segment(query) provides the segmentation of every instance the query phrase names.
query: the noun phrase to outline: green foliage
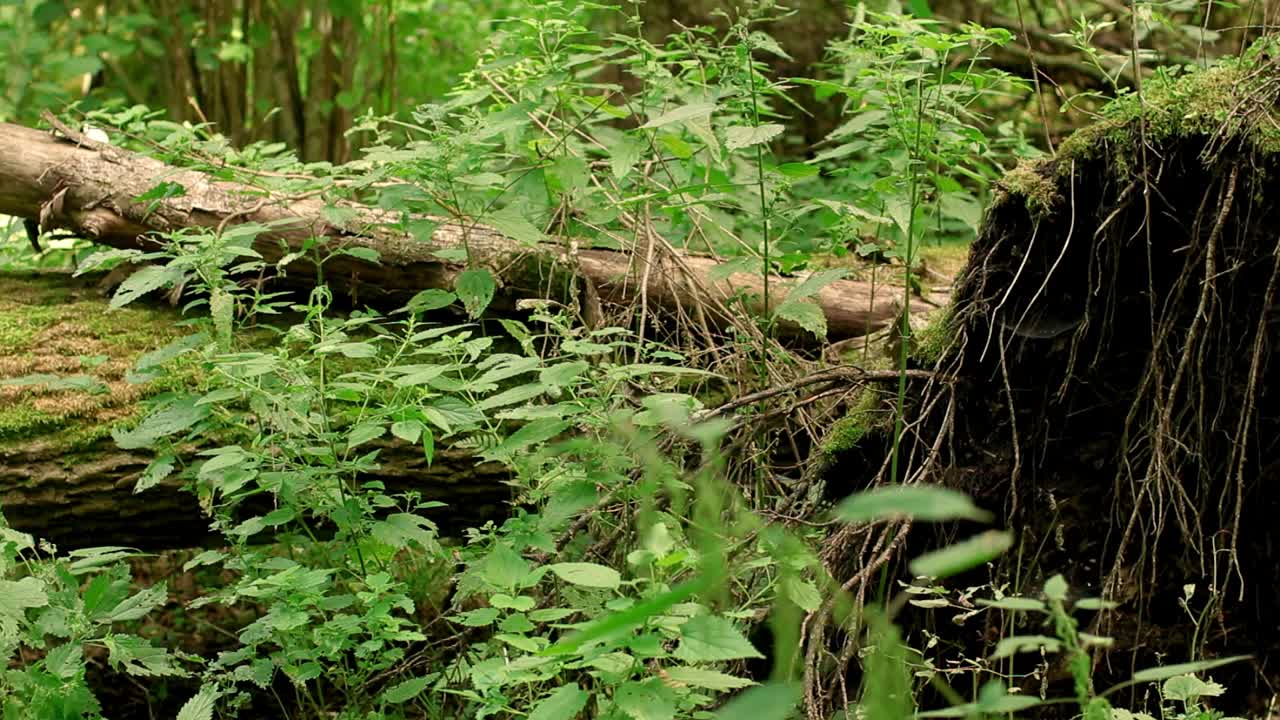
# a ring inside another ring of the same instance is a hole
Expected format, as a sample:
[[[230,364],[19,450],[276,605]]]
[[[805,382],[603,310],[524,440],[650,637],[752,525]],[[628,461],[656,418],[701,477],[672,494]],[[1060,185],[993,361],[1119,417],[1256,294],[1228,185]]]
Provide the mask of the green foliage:
[[[219,607],[244,618],[217,656],[189,659],[128,631],[167,600],[165,587],[132,588],[121,548],[60,554],[6,528],[0,535],[0,658],[23,657],[0,674],[9,716],[97,717],[101,710],[85,680],[85,647],[105,652],[109,668],[142,678],[186,677],[194,683],[178,717],[187,720],[247,714],[266,698],[290,717],[669,720],[794,717],[801,702],[799,632],[830,622],[861,643],[862,688],[845,712],[889,720],[916,714],[925,677],[946,688],[943,717],[1018,713],[1049,699],[1015,695],[989,667],[974,669],[972,698],[957,694],[894,620],[901,606],[953,607],[937,581],[990,564],[1013,544],[1011,534],[994,529],[882,569],[920,577],[864,609],[815,556],[812,528],[784,527],[766,484],[735,466],[740,416],[719,417],[705,402],[740,379],[721,375],[738,363],[758,371],[772,347],[732,348],[715,366],[656,342],[652,334],[580,317],[579,287],[565,268],[492,252],[471,230],[485,225],[526,247],[564,241],[566,258],[584,247],[664,251],[666,245],[722,257],[724,272],[764,275],[762,293],[725,298],[732,312],[768,333],[785,324],[822,338],[828,327],[816,300],[829,285],[855,273],[849,256],[896,262],[909,297],[920,244],[968,239],[976,229],[989,184],[1014,157],[1030,153],[1013,123],[987,127],[987,104],[1026,92],[1024,83],[981,65],[982,54],[1011,42],[1009,31],[967,25],[945,29],[920,2],[912,15],[862,13],[830,53],[831,79],[792,81],[843,107],[846,117],[814,158],[786,157],[791,86],[767,75],[765,59],[786,54],[761,28],[778,9],[756,2],[714,28],[686,27],[658,44],[645,36],[637,12],[577,2],[479,3],[448,14],[427,3],[395,3],[415,45],[455,44],[479,57],[473,66],[415,61],[401,94],[382,86],[378,103],[347,94],[332,103],[373,108],[355,124],[365,152],[351,165],[298,164],[283,143],[240,142],[135,105],[95,108],[89,118],[116,129],[114,140],[171,162],[287,195],[325,198],[324,219],[336,228],[357,229],[350,201],[368,203],[455,271],[451,287],[423,290],[397,311],[338,310],[323,281],[306,299],[263,292],[253,278],[313,268],[321,281],[337,258],[375,264],[384,260],[367,247],[325,245],[317,239],[270,263],[253,246],[271,227],[250,222],[166,235],[156,252],[58,250],[47,261],[76,261],[81,274],[130,260],[156,262],[128,277],[111,300],[116,308],[177,288],[186,302],[180,337],[138,359],[129,382],[168,381],[141,418],[112,432],[117,446],[154,454],[135,491],[177,478],[198,497],[223,545],[194,555],[183,570],[210,570],[189,610]],[[446,451],[503,467],[513,496],[509,518],[441,537],[441,503],[373,479],[393,448],[410,448],[432,467]],[[1079,633],[1072,613],[1101,608],[1101,601],[1068,602],[1065,581],[1054,579],[1041,600],[1002,594],[964,612],[1035,613],[1049,629],[1001,639],[992,661],[1034,652],[1065,654],[1083,716],[1105,717],[1110,701],[1091,686],[1089,649],[1102,641]],[[936,487],[892,485],[851,496],[835,509],[836,523],[916,524],[995,520],[962,493]],[[209,26],[191,40],[204,68],[250,67],[267,39]],[[1215,686],[1149,671],[1134,680],[1165,683],[1164,697],[1190,714]],[[494,322],[509,281],[548,289],[548,298]],[[300,22],[298,57],[316,59],[325,52],[313,7]],[[151,210],[186,195],[187,188],[165,181],[135,199]],[[122,42],[147,43],[148,15],[119,28]],[[363,44],[350,63],[366,71],[382,59]],[[51,374],[21,380],[60,387],[85,381]],[[359,18],[359,34],[382,33],[371,19],[386,3]],[[493,33],[463,31],[508,11]],[[756,631],[767,618],[776,641],[768,648]],[[434,234],[447,222],[458,243],[441,243]],[[360,15],[341,2],[336,19]],[[602,16],[623,28],[603,35]],[[45,11],[43,29],[64,22]],[[944,323],[923,353],[947,336]]]

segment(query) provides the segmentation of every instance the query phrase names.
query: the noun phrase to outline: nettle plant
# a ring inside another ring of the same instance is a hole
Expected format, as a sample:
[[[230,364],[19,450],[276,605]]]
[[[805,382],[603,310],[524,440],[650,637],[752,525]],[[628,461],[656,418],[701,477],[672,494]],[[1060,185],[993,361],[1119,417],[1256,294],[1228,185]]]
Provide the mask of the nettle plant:
[[[839,80],[795,79],[797,83],[812,86],[817,96],[843,102],[848,119],[831,133],[814,160],[835,179],[815,202],[835,244],[829,251],[897,257],[910,265],[925,236],[936,242],[972,239],[977,231],[987,188],[1013,161],[1034,152],[1012,120],[991,128],[987,108],[1018,101],[1030,91],[1026,81],[984,64],[984,52],[1014,40],[1009,30],[967,24],[948,33],[939,29],[936,21],[901,15],[874,13],[859,9],[848,38],[830,46],[830,70]],[[811,213],[813,203],[801,209]]]
[[[126,560],[139,554],[126,548],[110,547],[91,548],[59,554],[53,546],[37,543],[30,535],[12,530],[0,514],[0,661],[0,710],[5,718],[64,718],[97,717],[101,708],[86,680],[88,657],[104,658],[112,669],[140,679],[187,677],[199,659],[155,645],[151,641],[121,628],[156,610],[168,601],[164,583],[136,591],[131,581],[131,571]],[[181,720],[193,720],[195,716],[184,714]],[[204,702],[203,698],[192,701],[193,707]]]
[[[398,312],[334,314],[323,287],[301,305],[266,297],[231,278],[261,269],[251,245],[256,227],[212,236],[176,236],[162,253],[169,262],[135,274],[116,293],[120,304],[181,275],[203,316],[190,322],[193,333],[141,359],[131,378],[142,383],[172,372],[193,389],[162,393],[138,425],[114,434],[118,445],[157,453],[138,484],[142,491],[176,473],[196,491],[228,547],[199,553],[185,567],[217,566],[235,579],[194,601],[257,608],[259,616],[236,633],[238,645],[204,667],[202,696],[232,710],[283,681],[294,690],[292,704],[319,714],[340,698],[348,714],[411,704],[420,711],[488,715],[592,703],[601,716],[629,717],[649,706],[661,717],[696,717],[722,693],[751,684],[716,664],[761,656],[733,622],[761,611],[773,597],[772,582],[758,580],[761,567],[778,564],[766,542],[742,547],[754,594],[720,609],[697,597],[711,590],[705,578],[695,592],[671,587],[695,574],[708,579],[704,559],[721,557],[690,540],[690,516],[699,514],[728,532],[718,490],[703,476],[683,481],[682,465],[656,448],[714,447],[713,428],[687,432],[682,441],[661,428],[686,427],[700,402],[675,390],[677,379],[710,374],[680,366],[683,358],[615,328],[587,330],[549,303],[522,322],[504,318],[502,335],[481,335],[475,322],[439,325],[423,316],[453,306],[478,317],[493,294],[425,290]],[[510,467],[517,498],[530,508],[499,526],[474,529],[466,546],[445,549],[427,512],[440,505],[362,478],[376,466],[385,441],[419,445],[429,463],[440,441]],[[577,517],[601,502],[650,504],[658,497],[672,498],[645,511],[644,541],[617,567],[587,562],[549,562],[566,545],[579,554]],[[439,669],[397,681],[410,656],[432,640],[416,618],[432,601],[407,572],[459,566],[449,621],[469,644]],[[633,618],[593,641],[560,642],[571,629],[604,617],[614,623]],[[87,268],[141,255],[108,250],[86,263]],[[799,572],[794,550],[774,577]],[[274,315],[292,320],[275,326],[260,322]],[[667,679],[652,676],[659,661]]]

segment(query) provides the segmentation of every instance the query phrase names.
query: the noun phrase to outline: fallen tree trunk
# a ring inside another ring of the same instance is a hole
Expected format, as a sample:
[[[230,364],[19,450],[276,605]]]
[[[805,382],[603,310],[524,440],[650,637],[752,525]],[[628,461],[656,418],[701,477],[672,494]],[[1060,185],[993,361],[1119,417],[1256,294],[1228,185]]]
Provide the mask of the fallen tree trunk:
[[[134,484],[152,458],[149,453],[120,450],[109,437],[80,450],[82,460],[69,464],[60,448],[34,443],[24,448],[0,451],[0,507],[13,528],[53,543],[61,550],[106,545],[126,546],[147,550],[194,547],[221,540],[221,535],[210,531],[210,519],[200,511],[197,498],[171,479],[140,494],[133,493]],[[456,534],[469,527],[505,517],[511,492],[503,483],[509,473],[498,463],[483,463],[466,451],[442,450],[428,466],[420,447],[390,442],[381,448],[378,471],[361,476],[360,481],[381,481],[389,492],[417,491],[423,499],[444,502],[448,507],[425,514],[438,523],[443,534]]]
[[[0,213],[39,220],[45,229],[62,228],[108,246],[155,250],[147,235],[193,228],[213,229],[239,223],[268,223],[272,229],[258,236],[253,246],[269,266],[300,250],[309,238],[319,238],[324,252],[356,247],[372,249],[380,256],[377,264],[349,255],[333,256],[324,263],[324,281],[336,293],[362,303],[395,307],[423,288],[452,289],[454,278],[465,266],[436,256],[442,250],[466,247],[474,264],[492,269],[502,285],[494,306],[509,310],[520,298],[547,298],[549,289],[583,279],[603,302],[625,306],[643,296],[651,309],[675,312],[698,304],[709,324],[722,329],[739,325],[746,312],[763,314],[763,279],[759,274],[737,273],[718,278],[716,260],[682,253],[665,253],[649,268],[640,255],[599,249],[570,249],[573,243],[528,245],[480,225],[442,221],[426,244],[391,226],[398,218],[366,206],[346,205],[341,227],[326,219],[324,199],[313,197],[293,198],[246,185],[218,180],[207,174],[171,166],[151,158],[77,136],[73,138],[10,124],[0,124]],[[860,336],[887,326],[902,311],[902,290],[842,279],[823,288],[815,298],[825,314],[831,342]],[[308,261],[300,258],[270,282],[282,287],[307,288],[315,284],[317,273]],[[143,202],[134,200],[163,182],[181,185],[181,196]],[[772,278],[772,307],[783,301],[787,279]],[[813,338],[797,326],[782,323],[781,333],[802,340]]]
[[[135,495],[136,480],[153,457],[148,452],[118,449],[109,432],[141,414],[143,401],[160,389],[126,379],[138,356],[167,344],[182,333],[175,326],[179,316],[171,307],[142,303],[111,311],[95,289],[95,278],[73,278],[64,273],[23,274],[0,274],[0,337],[5,351],[0,356],[0,508],[12,527],[53,543],[63,550],[98,545],[118,545],[152,549],[195,546],[216,540],[194,494],[181,490],[174,480]],[[447,534],[507,516],[511,495],[506,468],[496,463],[482,463],[469,452],[439,447],[429,466],[420,447],[394,441],[380,442],[379,467],[358,479],[383,482],[389,492],[416,491],[424,498],[449,504],[431,516]],[[28,382],[31,377],[64,378],[89,377],[99,388],[74,383]]]

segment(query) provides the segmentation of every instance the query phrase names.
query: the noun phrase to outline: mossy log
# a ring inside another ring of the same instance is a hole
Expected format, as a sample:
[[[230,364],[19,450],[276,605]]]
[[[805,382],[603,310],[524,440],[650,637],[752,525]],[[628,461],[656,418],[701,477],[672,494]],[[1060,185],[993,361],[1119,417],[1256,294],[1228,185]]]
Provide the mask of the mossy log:
[[[253,246],[269,266],[295,252],[299,254],[287,269],[266,279],[271,286],[307,289],[315,284],[318,273],[301,248],[312,238],[319,239],[319,253],[359,247],[377,252],[378,262],[344,254],[332,255],[324,262],[324,281],[332,291],[358,302],[393,308],[427,287],[450,289],[464,265],[441,258],[438,252],[465,248],[473,265],[489,267],[502,283],[493,308],[510,310],[521,298],[571,299],[574,294],[563,290],[583,281],[590,286],[577,295],[621,306],[644,300],[650,310],[682,313],[695,306],[714,328],[742,327],[743,312],[763,314],[764,279],[759,273],[735,272],[726,276],[717,260],[674,251],[654,253],[651,267],[646,265],[648,254],[579,247],[571,237],[533,245],[504,236],[489,227],[440,220],[429,242],[421,242],[397,227],[401,216],[361,205],[344,203],[338,213],[326,212],[326,201],[311,194],[292,196],[217,178],[84,138],[7,124],[0,124],[0,213],[41,221],[43,229],[64,229],[103,244],[124,248],[157,249],[147,235],[189,229],[214,229],[240,223],[260,223],[272,229],[257,236]],[[825,286],[815,298],[827,318],[827,338],[833,341],[861,336],[887,326],[902,310],[902,292],[868,282],[843,279]],[[135,199],[165,182],[184,188],[178,196],[140,202]],[[812,342],[814,337],[797,326],[783,323],[780,332],[798,342]],[[788,280],[776,276],[771,283],[771,306],[783,301]]]
[[[94,279],[76,279],[62,273],[0,276],[0,403],[0,507],[11,526],[66,549],[96,545],[120,545],[151,549],[196,546],[213,539],[195,496],[170,482],[135,495],[134,484],[151,458],[146,452],[119,450],[110,436],[111,429],[133,421],[141,414],[140,402],[164,387],[126,382],[125,375],[139,354],[161,347],[176,336],[174,309],[139,304],[111,311],[96,290]],[[378,469],[362,479],[382,481],[391,491],[416,490],[426,499],[444,501],[449,507],[433,516],[446,532],[505,515],[510,494],[503,466],[480,462],[468,452],[441,448],[429,465],[420,447],[389,442],[382,444]],[[52,382],[12,384],[15,379],[48,376]],[[92,380],[93,387],[65,381],[74,376]]]

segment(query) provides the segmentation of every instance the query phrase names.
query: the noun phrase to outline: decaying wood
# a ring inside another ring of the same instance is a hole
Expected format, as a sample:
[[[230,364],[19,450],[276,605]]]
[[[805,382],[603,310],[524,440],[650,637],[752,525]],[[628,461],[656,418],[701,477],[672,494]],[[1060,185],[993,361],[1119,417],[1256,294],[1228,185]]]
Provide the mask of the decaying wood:
[[[346,255],[332,257],[324,263],[324,280],[333,291],[363,303],[393,306],[425,288],[450,288],[463,265],[441,259],[435,252],[467,246],[473,262],[492,269],[502,284],[494,308],[509,309],[521,298],[543,298],[584,279],[605,303],[626,304],[636,301],[643,283],[648,307],[673,310],[707,300],[705,314],[710,323],[726,329],[747,312],[762,312],[763,281],[759,274],[737,273],[719,279],[715,259],[682,254],[667,255],[663,265],[645,269],[643,254],[577,248],[569,241],[529,246],[482,226],[441,221],[429,243],[419,242],[393,227],[391,215],[365,206],[352,205],[342,227],[325,220],[325,201],[317,197],[292,198],[273,195],[259,188],[219,180],[114,147],[11,124],[0,124],[0,213],[42,220],[45,229],[64,228],[100,243],[123,248],[156,249],[148,234],[191,228],[215,229],[242,222],[271,223],[272,230],[257,237],[253,247],[271,266],[315,236],[326,252],[352,246],[375,250],[381,259],[377,264]],[[901,312],[901,291],[843,279],[824,287],[816,299],[826,315],[830,341],[858,337],[886,326]],[[318,274],[307,260],[299,260],[270,280],[275,286],[306,288],[314,285]],[[185,189],[183,196],[142,203],[133,200],[162,182],[176,183]],[[770,287],[775,304],[783,299],[788,280],[773,278]],[[793,325],[781,331],[801,340],[812,337]]]
[[[67,459],[65,451],[37,441],[0,451],[0,504],[11,527],[54,543],[61,550],[107,545],[154,549],[195,547],[221,537],[209,530],[209,520],[201,511],[196,497],[171,480],[141,493],[133,493],[134,484],[152,457],[148,453],[119,450],[109,437],[76,453],[77,460]],[[417,491],[425,499],[448,503],[446,508],[426,512],[447,535],[508,514],[509,488],[502,483],[509,476],[500,464],[482,462],[465,451],[441,450],[429,466],[420,447],[385,442],[379,459],[380,469],[359,479],[384,483],[390,492]]]

